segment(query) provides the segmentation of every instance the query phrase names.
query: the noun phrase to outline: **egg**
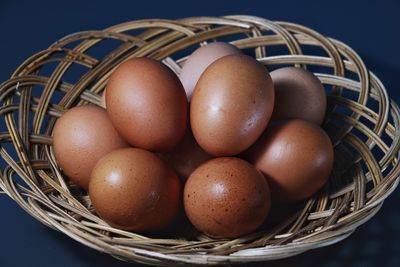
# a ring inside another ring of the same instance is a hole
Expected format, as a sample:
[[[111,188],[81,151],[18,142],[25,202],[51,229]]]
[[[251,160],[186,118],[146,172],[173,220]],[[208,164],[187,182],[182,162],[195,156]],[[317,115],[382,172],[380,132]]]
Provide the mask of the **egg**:
[[[323,121],[325,115],[327,104],[327,100],[326,93],[322,84],[318,78],[312,73],[304,69],[292,67],[286,67],[275,70],[270,73],[275,89],[275,105],[272,117],[274,120],[289,119],[303,119],[320,125]]]
[[[187,96],[188,100],[190,101],[193,91],[198,80],[201,75],[208,66],[216,60],[220,58],[228,55],[237,54],[241,54],[241,50],[240,50],[235,46],[228,43],[220,42],[213,42],[199,48],[192,53],[187,59],[182,68],[180,76],[181,81],[185,89]]]
[[[302,120],[289,120],[271,123],[260,139],[246,152],[244,157],[246,158],[265,174],[268,179],[272,194],[273,201],[282,203],[286,203],[305,199],[310,197],[322,187],[327,182],[333,166],[334,158],[333,146],[327,134],[318,126],[313,123]]]
[[[183,180],[186,180],[193,171],[199,166],[203,163],[213,158],[199,146],[194,138],[192,133],[190,127],[189,127],[185,135],[181,141],[172,151],[164,153],[160,155],[176,172]]]
[[[119,65],[112,74],[108,82],[106,92],[106,97],[107,111],[112,122],[115,127],[125,140],[133,146],[153,151],[158,151],[169,150],[179,143],[185,132],[187,120],[187,101],[185,92],[181,83],[178,78],[168,67],[153,59],[147,58],[133,58]]]
[[[143,232],[160,230],[167,226],[174,220],[178,213],[180,205],[181,195],[180,181],[174,171],[158,157],[155,154],[145,150],[136,148],[126,148],[113,151],[100,159],[95,166],[92,172],[89,187],[89,195],[96,212],[100,217],[114,227],[125,230]]]
[[[190,121],[194,136],[196,140],[203,149],[210,154],[216,156],[229,156],[237,154],[243,151],[253,144],[263,132],[269,121],[271,116],[274,104],[274,90],[271,78],[265,67],[255,59],[245,55],[229,55],[217,60],[208,67],[199,79],[193,94],[190,107]]]
[[[218,238],[236,238],[251,233],[261,226],[268,214],[270,207],[270,194],[268,185],[266,180],[262,173],[249,163],[241,159],[233,157],[222,157],[208,161],[200,166],[191,174],[184,187],[184,206],[186,214],[193,225],[200,231],[210,236]]]
[[[100,158],[113,150],[129,146],[120,136],[114,128],[104,109],[93,105],[86,105],[72,108],[65,112],[56,122],[53,132],[53,148],[56,159],[64,174],[70,178],[74,183],[87,190],[90,178],[90,174],[95,164]]]

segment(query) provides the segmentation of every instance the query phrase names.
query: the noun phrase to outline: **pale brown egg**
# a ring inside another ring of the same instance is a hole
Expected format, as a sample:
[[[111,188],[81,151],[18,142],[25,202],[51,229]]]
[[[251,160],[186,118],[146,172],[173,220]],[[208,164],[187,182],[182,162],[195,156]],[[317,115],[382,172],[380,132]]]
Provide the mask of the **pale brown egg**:
[[[184,190],[184,208],[189,219],[198,230],[213,237],[222,238],[236,238],[250,233],[256,230],[265,220],[268,214],[270,207],[270,194],[268,185],[266,180],[262,173],[253,166],[244,160],[232,157],[223,157],[210,160],[203,164],[192,173],[186,183]]]
[[[208,66],[215,61],[220,58],[228,55],[237,54],[241,54],[241,50],[240,50],[235,46],[228,43],[220,42],[213,42],[199,48],[192,53],[188,58],[184,64],[180,76],[180,78],[186,92],[188,100],[190,101],[193,91],[197,82],[201,75]]]
[[[203,149],[210,154],[216,156],[226,156],[238,154],[246,149],[253,144],[262,133],[270,120],[274,104],[274,90],[272,82],[268,72],[264,66],[255,59],[245,55],[229,55],[217,60],[208,67],[199,79],[191,101],[190,112],[190,118],[192,130],[196,140]]]
[[[276,120],[287,119],[303,119],[320,125],[323,121],[325,115],[327,104],[327,98],[325,90],[319,79],[312,73],[300,68],[290,67],[286,67],[275,70],[270,73],[275,89],[275,104],[272,119]]]
[[[102,158],[98,161],[93,170],[89,187],[89,195],[96,212],[99,216],[111,225],[117,228],[137,232],[160,230],[166,227],[174,220],[178,213],[180,205],[181,197],[180,181],[175,172],[156,155],[146,150],[135,148],[127,148],[113,151]]]
[[[263,172],[267,178],[271,189],[273,200],[277,202],[289,202],[301,200],[311,197],[316,192],[327,182],[333,166],[334,158],[333,146],[327,134],[318,126],[313,123],[302,120],[288,120],[286,121],[272,122],[259,140],[246,152],[244,157],[247,159]]]
[[[64,113],[56,122],[53,133],[53,147],[55,155],[59,165],[62,169],[63,173],[71,179],[75,183],[87,190],[90,178],[90,174],[95,164],[100,158],[113,150],[129,146],[120,136],[114,128],[108,117],[107,113],[103,108],[92,105],[86,105],[72,108]]]
[[[107,111],[112,122],[119,133],[133,146],[153,151],[158,151],[169,150],[179,143],[185,132],[187,120],[187,101],[185,92],[181,83],[176,75],[165,65],[153,59],[147,58],[133,58],[123,63],[113,72],[107,85],[106,96]]]

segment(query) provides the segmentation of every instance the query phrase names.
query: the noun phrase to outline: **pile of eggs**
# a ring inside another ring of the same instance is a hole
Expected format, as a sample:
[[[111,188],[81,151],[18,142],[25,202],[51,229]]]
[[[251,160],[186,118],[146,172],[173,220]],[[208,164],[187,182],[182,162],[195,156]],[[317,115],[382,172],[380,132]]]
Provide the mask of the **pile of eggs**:
[[[199,231],[216,238],[236,238],[257,230],[267,219],[271,205],[294,203],[309,198],[326,183],[333,167],[333,149],[330,139],[320,126],[324,118],[327,103],[324,87],[316,76],[302,68],[286,67],[269,72],[263,65],[231,44],[216,42],[201,47],[188,57],[179,77],[161,62],[148,58],[132,58],[117,66],[111,75],[103,95],[103,106],[85,105],[72,108],[64,113],[57,121],[53,133],[53,150],[62,172],[74,183],[87,191],[98,216],[114,227],[128,231],[147,232],[162,230],[174,222],[180,210],[184,210],[188,219]]]

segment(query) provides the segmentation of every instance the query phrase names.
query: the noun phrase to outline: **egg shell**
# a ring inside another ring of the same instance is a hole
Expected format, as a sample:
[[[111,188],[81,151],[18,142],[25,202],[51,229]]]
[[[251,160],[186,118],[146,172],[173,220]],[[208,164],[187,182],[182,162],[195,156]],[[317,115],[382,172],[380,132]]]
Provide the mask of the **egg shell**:
[[[189,126],[185,135],[180,142],[172,151],[168,152],[161,153],[160,156],[163,159],[169,164],[184,181],[188,178],[193,171],[203,163],[213,158],[199,146],[194,138]]]
[[[153,151],[158,151],[169,150],[179,143],[185,132],[187,120],[187,101],[185,92],[177,76],[165,65],[153,59],[147,58],[133,58],[121,64],[112,74],[107,84],[106,97],[107,111],[113,124],[119,133],[133,146]]]
[[[272,113],[274,102],[274,90],[272,81],[265,67],[255,59],[245,55],[230,55],[217,60],[209,66],[200,78],[196,86],[192,99],[190,109],[190,120],[193,133],[196,140],[203,149],[210,154],[216,156],[229,156],[237,154],[245,150],[255,142],[265,129],[270,119]]]
[[[244,157],[247,159],[263,172],[267,178],[271,189],[273,201],[282,203],[286,203],[305,199],[310,197],[322,187],[327,182],[333,167],[334,157],[333,147],[329,137],[321,128],[314,124],[303,120],[286,120],[271,123],[261,138],[246,152]]]
[[[100,158],[113,150],[129,146],[120,136],[114,128],[106,112],[103,108],[92,105],[86,105],[72,108],[65,112],[56,122],[53,133],[53,148],[57,161],[63,172],[66,175],[76,184],[85,189],[89,188],[88,187],[91,172],[96,163]]]
[[[145,150],[136,148],[127,148],[114,151],[101,158],[96,165],[93,170],[89,187],[89,194],[93,205],[98,215],[111,225],[117,228],[132,231],[144,232],[149,231],[160,230],[169,225],[177,215],[180,207],[181,196],[180,181],[174,171],[157,156],[155,154]]]
[[[274,120],[291,119],[303,119],[320,125],[323,121],[326,112],[327,104],[327,100],[326,93],[322,84],[318,78],[312,73],[304,69],[292,67],[286,67],[275,70],[270,73],[275,89],[275,105],[272,117]]]
[[[270,208],[270,194],[268,185],[264,176],[253,166],[244,160],[232,157],[221,157],[209,161],[203,164],[191,174],[185,185],[184,192],[184,205],[187,216],[194,226],[200,231],[213,237],[222,238],[236,238],[250,233],[256,230],[263,223],[267,216]]]
[[[216,60],[220,58],[228,55],[237,54],[241,54],[241,50],[240,50],[235,46],[228,43],[220,42],[215,42],[202,46],[194,51],[188,58],[184,64],[181,71],[180,75],[180,79],[185,89],[187,96],[188,100],[190,101],[193,91],[197,82],[201,75],[208,66]]]

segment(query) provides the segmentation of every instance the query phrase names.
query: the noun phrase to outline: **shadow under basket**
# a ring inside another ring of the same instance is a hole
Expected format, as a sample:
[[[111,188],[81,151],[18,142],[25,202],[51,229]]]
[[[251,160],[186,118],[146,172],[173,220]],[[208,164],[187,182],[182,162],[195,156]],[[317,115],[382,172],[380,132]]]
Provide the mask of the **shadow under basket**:
[[[2,160],[0,172],[0,188],[27,212],[44,224],[67,235],[81,243],[122,260],[158,265],[228,264],[271,260],[289,257],[309,250],[335,243],[347,237],[359,226],[374,216],[399,182],[399,117],[399,108],[389,97],[383,85],[352,49],[341,42],[324,36],[308,28],[288,22],[275,22],[253,16],[228,16],[224,17],[197,17],[174,20],[151,19],[128,22],[99,31],[87,31],[69,35],[29,58],[19,66],[10,79],[0,85],[0,152]],[[90,103],[98,105],[110,74],[118,64],[132,57],[150,57],[161,61],[179,75],[183,63],[193,50],[212,41],[230,42],[261,62],[270,70],[285,66],[306,68],[315,73],[325,86],[328,96],[328,108],[323,127],[331,137],[335,150],[335,165],[328,184],[310,199],[293,208],[281,208],[284,214],[273,211],[267,223],[258,232],[233,240],[215,240],[196,232],[184,218],[167,233],[154,233],[150,236],[119,230],[109,226],[95,214],[87,194],[68,181],[57,165],[52,148],[52,130],[55,122],[62,112],[74,106]]]

